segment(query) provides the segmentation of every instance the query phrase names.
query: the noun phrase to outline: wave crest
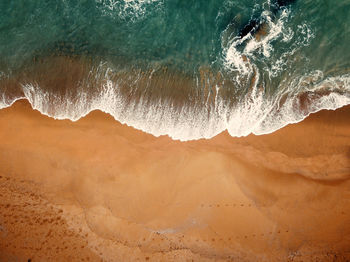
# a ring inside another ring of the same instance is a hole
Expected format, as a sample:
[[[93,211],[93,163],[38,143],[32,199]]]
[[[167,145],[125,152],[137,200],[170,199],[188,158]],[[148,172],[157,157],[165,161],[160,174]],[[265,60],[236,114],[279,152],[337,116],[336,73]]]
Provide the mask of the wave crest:
[[[324,77],[321,71],[317,71],[286,83],[281,83],[276,94],[272,96],[267,94],[265,88],[260,84],[258,72],[252,77],[248,91],[235,99],[232,93],[227,92],[228,87],[217,79],[220,75],[215,76],[209,72],[203,73],[203,77],[193,81],[166,73],[162,74],[153,71],[147,72],[137,71],[132,74],[125,72],[117,74],[103,64],[80,74],[86,76],[69,83],[65,82],[66,88],[62,89],[52,88],[51,83],[58,81],[54,79],[47,82],[39,79],[32,81],[22,79],[16,94],[5,92],[0,96],[0,108],[8,107],[15,101],[19,99],[27,99],[33,107],[42,113],[56,119],[68,119],[75,121],[86,115],[93,110],[100,110],[111,115],[120,122],[157,136],[166,135],[182,141],[205,138],[210,138],[226,130],[234,137],[246,136],[252,133],[259,135],[273,132],[288,124],[301,121],[311,113],[324,109],[336,109],[350,103],[350,74],[332,77]],[[80,75],[74,70],[70,67],[62,72],[58,71],[56,75],[69,74]],[[197,86],[191,89],[191,85],[196,82],[204,84],[200,90]],[[57,71],[57,60],[52,70]],[[176,87],[183,87],[182,91],[176,90]],[[77,88],[69,88],[74,84]]]

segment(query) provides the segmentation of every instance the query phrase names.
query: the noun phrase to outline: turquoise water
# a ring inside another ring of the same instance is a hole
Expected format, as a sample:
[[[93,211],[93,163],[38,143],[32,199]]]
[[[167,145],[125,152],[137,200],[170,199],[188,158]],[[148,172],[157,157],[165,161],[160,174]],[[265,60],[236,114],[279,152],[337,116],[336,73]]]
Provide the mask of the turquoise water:
[[[350,103],[349,71],[350,67],[350,2],[346,0],[297,0],[278,8],[277,1],[257,0],[102,0],[70,1],[18,0],[10,1],[0,0],[0,91],[0,107],[7,107],[16,99],[25,97],[41,112],[57,118],[68,118],[75,120],[95,109],[100,109],[111,114],[118,120],[155,135],[167,134],[176,139],[186,140],[204,137],[209,138],[226,129],[234,136],[269,133],[287,124],[300,121],[310,113],[325,108],[334,109]],[[260,23],[259,29],[242,37],[240,33],[253,19]]]

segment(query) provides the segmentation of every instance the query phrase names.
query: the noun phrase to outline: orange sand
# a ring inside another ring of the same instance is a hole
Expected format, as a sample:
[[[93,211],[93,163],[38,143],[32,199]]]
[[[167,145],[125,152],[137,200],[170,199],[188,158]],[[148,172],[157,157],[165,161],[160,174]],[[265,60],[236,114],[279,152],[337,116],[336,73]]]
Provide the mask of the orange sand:
[[[288,126],[270,135],[233,138],[224,132],[213,139],[185,142],[174,141],[167,137],[157,138],[121,124],[102,112],[96,111],[76,122],[50,119],[33,110],[26,101],[18,101],[12,107],[0,110],[0,261],[99,261],[310,261],[350,261],[350,107],[314,114],[301,123]]]

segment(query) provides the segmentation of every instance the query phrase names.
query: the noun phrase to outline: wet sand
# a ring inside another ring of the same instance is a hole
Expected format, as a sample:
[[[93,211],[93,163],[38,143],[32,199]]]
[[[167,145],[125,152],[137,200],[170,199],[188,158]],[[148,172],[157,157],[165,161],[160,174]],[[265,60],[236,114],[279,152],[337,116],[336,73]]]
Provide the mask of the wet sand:
[[[165,136],[157,138],[119,123],[110,116],[96,110],[77,122],[51,119],[32,109],[27,101],[17,101],[14,105],[0,111],[0,261],[99,261],[350,261],[350,106],[333,111],[322,111],[312,115],[300,123],[288,126],[272,134],[239,138],[232,138],[225,132],[211,139],[185,142],[174,141]]]

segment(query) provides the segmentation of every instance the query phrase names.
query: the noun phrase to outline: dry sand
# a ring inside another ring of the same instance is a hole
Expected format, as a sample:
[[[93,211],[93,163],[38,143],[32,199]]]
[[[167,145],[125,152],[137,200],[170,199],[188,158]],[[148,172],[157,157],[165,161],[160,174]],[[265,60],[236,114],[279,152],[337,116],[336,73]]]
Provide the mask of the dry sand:
[[[167,137],[157,138],[121,124],[102,112],[96,111],[76,122],[51,119],[33,110],[27,101],[18,101],[12,107],[0,110],[0,261],[106,261],[312,261],[350,261],[350,106],[334,111],[322,111],[297,124],[288,126],[272,134],[239,138],[232,138],[225,132],[212,139],[186,142],[174,141]]]

